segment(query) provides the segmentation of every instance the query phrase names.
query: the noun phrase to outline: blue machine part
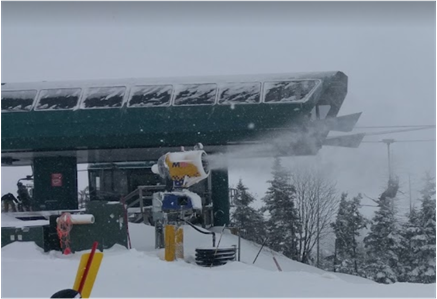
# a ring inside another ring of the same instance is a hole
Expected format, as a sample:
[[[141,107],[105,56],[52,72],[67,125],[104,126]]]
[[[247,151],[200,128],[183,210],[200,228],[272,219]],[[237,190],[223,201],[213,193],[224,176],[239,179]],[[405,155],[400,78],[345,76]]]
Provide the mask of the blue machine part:
[[[193,205],[191,200],[188,196],[184,195],[174,194],[170,193],[166,193],[162,201],[162,210],[165,211],[172,210],[176,211],[185,210],[189,210],[193,209]]]
[[[181,188],[183,186],[185,179],[186,178],[181,178],[183,179],[173,181],[173,186],[176,188]]]

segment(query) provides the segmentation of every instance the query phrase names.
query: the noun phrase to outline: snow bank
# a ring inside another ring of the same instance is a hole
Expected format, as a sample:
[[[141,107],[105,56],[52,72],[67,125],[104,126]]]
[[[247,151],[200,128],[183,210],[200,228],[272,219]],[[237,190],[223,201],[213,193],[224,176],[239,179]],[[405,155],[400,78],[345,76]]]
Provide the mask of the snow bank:
[[[196,247],[207,247],[213,245],[211,236],[198,233],[190,227],[184,226],[185,260],[166,262],[162,260],[163,250],[154,250],[154,228],[143,224],[129,224],[131,238],[134,249],[128,250],[121,246],[116,246],[104,252],[104,257],[91,297],[241,297],[415,297],[436,297],[435,284],[428,285],[399,283],[391,285],[380,285],[366,279],[323,271],[291,260],[266,248],[262,251],[254,266],[252,263],[260,246],[241,239],[241,262],[233,262],[221,267],[207,268],[200,267],[194,264],[194,251]],[[2,297],[49,297],[59,289],[72,287],[81,254],[62,256],[58,252],[44,253],[32,243],[15,243],[5,246],[2,250]],[[221,241],[220,247],[237,245],[237,237],[225,232]],[[275,255],[284,272],[278,272],[271,256]]]

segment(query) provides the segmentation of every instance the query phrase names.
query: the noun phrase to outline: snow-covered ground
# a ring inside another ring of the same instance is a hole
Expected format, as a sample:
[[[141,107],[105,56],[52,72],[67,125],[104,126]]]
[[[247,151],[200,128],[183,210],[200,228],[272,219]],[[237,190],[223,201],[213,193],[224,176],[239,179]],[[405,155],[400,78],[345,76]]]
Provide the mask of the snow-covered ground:
[[[154,228],[141,224],[129,224],[133,249],[128,250],[118,245],[104,252],[104,256],[91,297],[309,297],[436,297],[436,285],[398,283],[390,285],[383,285],[358,277],[322,271],[316,268],[293,261],[266,248],[262,251],[254,266],[252,263],[260,247],[244,240],[241,243],[241,262],[232,262],[220,267],[206,268],[197,266],[194,262],[194,251],[196,247],[208,247],[212,245],[211,236],[198,233],[190,227],[185,227],[184,241],[185,259],[172,262],[163,261],[163,250],[154,250]],[[72,288],[81,254],[77,253],[69,256],[64,256],[58,252],[45,253],[32,242],[16,242],[2,248],[1,258],[2,297],[48,297],[63,288]],[[237,237],[225,232],[221,241],[220,247],[237,245]],[[283,271],[278,271],[273,260],[274,253]]]

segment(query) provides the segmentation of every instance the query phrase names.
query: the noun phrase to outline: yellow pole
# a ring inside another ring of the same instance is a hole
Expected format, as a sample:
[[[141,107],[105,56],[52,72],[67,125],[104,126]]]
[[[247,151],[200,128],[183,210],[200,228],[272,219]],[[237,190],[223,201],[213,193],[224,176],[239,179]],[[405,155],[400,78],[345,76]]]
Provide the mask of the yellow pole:
[[[176,232],[176,258],[178,258],[183,259],[184,257],[183,238],[183,228],[182,226],[178,228]]]
[[[174,261],[175,257],[175,226],[173,225],[166,225],[165,228],[165,260],[168,261]]]
[[[89,271],[81,292],[81,298],[89,298],[100,267],[101,262],[103,258],[103,253],[97,251],[94,255]],[[87,263],[91,253],[87,253],[82,255],[78,269],[73,288],[74,290],[78,291],[80,286],[81,279],[84,274]]]

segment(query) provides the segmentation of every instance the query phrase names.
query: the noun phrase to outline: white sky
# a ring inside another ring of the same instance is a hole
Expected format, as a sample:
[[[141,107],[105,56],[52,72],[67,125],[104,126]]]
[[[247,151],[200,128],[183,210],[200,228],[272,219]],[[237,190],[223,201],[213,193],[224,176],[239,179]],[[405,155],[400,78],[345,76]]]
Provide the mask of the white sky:
[[[72,3],[50,2],[3,2],[1,16],[2,82],[140,77],[157,77],[246,74],[341,70],[349,76],[349,91],[339,115],[364,112],[357,126],[386,125],[435,125],[436,97],[436,35],[434,2],[339,2],[335,3],[267,2],[194,2],[190,3],[106,2],[76,2]],[[340,191],[347,191],[352,195],[361,192],[376,199],[383,190],[387,179],[387,152],[385,144],[361,144],[360,149],[323,148],[318,156],[305,159],[319,159],[321,167],[330,169]],[[397,143],[392,145],[395,172],[400,178],[403,195],[398,194],[403,205],[408,206],[408,173],[411,174],[413,197],[417,198],[424,172],[429,170],[434,176],[436,167],[435,142]],[[240,177],[259,198],[264,194],[270,174],[271,159],[236,160],[230,169],[231,184],[235,184]],[[2,167],[2,193],[14,191],[17,179],[29,173],[30,169]],[[367,137],[365,141],[392,138],[399,140],[418,139],[435,139],[435,129],[423,131]],[[86,187],[86,172],[80,172],[80,188]],[[290,165],[301,158],[284,159],[285,165]]]

